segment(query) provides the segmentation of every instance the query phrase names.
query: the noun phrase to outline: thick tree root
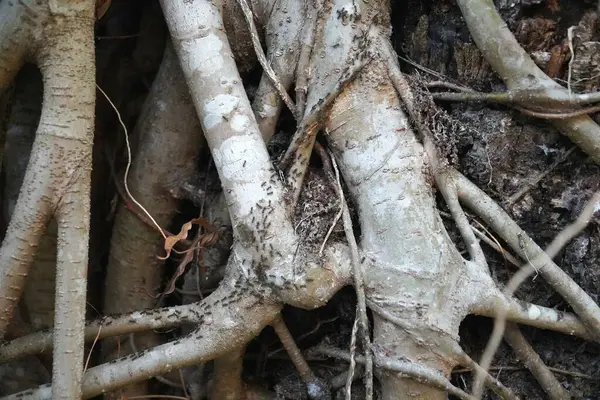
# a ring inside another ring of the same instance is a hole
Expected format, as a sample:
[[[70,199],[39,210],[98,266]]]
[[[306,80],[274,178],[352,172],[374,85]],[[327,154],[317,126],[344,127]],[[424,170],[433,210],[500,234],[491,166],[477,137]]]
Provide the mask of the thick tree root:
[[[553,94],[558,91],[561,97],[570,97],[570,92],[563,88],[540,70],[530,57],[519,44],[498,13],[492,0],[458,0],[458,4],[477,46],[491,66],[502,78],[511,91],[538,89],[542,92],[550,91],[549,99],[557,95]],[[596,162],[600,164],[600,128],[588,115],[582,115],[569,118],[552,120],[553,125],[560,131],[566,135]],[[526,107],[530,105],[531,100],[523,102]]]
[[[174,182],[183,182],[193,175],[198,153],[201,147],[201,130],[175,53],[170,44],[166,48],[161,67],[154,82],[133,134],[144,139],[132,163],[128,181],[123,184],[133,198],[126,197],[119,205],[111,239],[110,254],[106,272],[106,291],[103,311],[108,314],[124,313],[156,307],[156,299],[152,296],[160,286],[164,261],[158,257],[164,254],[161,236],[129,210],[134,202],[141,204],[153,219],[152,223],[161,226],[167,226],[176,214],[179,202],[169,193]],[[117,339],[104,342],[102,348],[105,361],[109,361],[133,351],[126,341],[120,346]],[[136,342],[140,351],[160,343],[159,337],[151,332],[136,335]],[[124,391],[126,397],[148,395],[145,382]],[[114,394],[119,397],[124,393]]]

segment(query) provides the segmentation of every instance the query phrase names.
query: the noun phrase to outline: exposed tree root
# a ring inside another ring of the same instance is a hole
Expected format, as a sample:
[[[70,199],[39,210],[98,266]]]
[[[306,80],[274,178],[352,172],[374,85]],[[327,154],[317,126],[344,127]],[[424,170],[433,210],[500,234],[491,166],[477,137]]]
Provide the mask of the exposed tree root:
[[[11,217],[20,192],[29,159],[41,113],[42,87],[41,75],[34,65],[25,65],[18,74],[15,84],[16,88],[13,104],[6,134],[6,142],[5,147],[8,151],[4,155],[4,164],[2,168],[5,174],[4,193],[4,215],[5,221],[9,221]],[[54,319],[54,301],[57,247],[56,242],[57,227],[56,219],[52,218],[40,241],[34,261],[31,267],[19,308],[25,319],[30,325],[33,332],[53,326]],[[15,312],[15,318],[19,317],[19,312]]]
[[[539,258],[546,258],[550,261],[565,246],[567,242],[577,235],[586,227],[597,208],[600,198],[600,192],[593,196],[575,222],[568,226],[558,234],[545,251],[540,251],[536,258],[532,261],[526,253],[524,258],[529,262],[521,268],[516,275],[512,277],[504,291],[507,296],[512,296],[519,286],[532,274],[540,269],[545,269],[547,266],[543,264],[538,268]],[[494,322],[494,329],[482,358],[481,366],[487,369],[491,365],[492,359],[500,342],[502,334],[505,330],[506,318],[506,312],[503,308],[499,308],[499,314]],[[532,371],[537,378],[538,374],[544,381],[547,385],[549,373],[544,366],[538,366]],[[475,382],[473,392],[478,398],[482,393],[482,387],[481,374],[479,374]],[[518,335],[513,332],[512,339],[516,344],[520,344],[525,340],[519,340]],[[523,251],[527,251],[524,244],[525,241],[522,236],[519,239],[519,245]],[[568,276],[564,272],[563,281],[567,281]],[[520,346],[520,351],[525,353],[526,349],[522,346]],[[597,331],[591,331],[597,339],[598,337]],[[531,364],[534,362],[532,357],[527,358]],[[541,274],[548,279],[543,272]],[[580,287],[581,292],[585,293]]]
[[[390,359],[385,357],[380,356],[376,358],[376,365],[386,370],[410,377],[419,381],[425,384],[431,385],[444,390],[453,395],[465,400],[474,400],[474,398],[462,390],[453,385],[443,376],[436,371],[407,361],[399,361]],[[348,353],[337,349],[326,347],[316,347],[308,351],[344,360],[350,362],[351,357]],[[361,364],[365,364],[365,357],[361,356],[356,356],[356,361]]]
[[[0,5],[0,95],[11,84],[30,52],[37,39],[38,39],[36,29],[43,25],[48,17],[46,5],[41,2],[31,1],[10,2],[4,1]]]
[[[93,131],[95,91],[94,82],[94,50],[93,39],[94,3],[90,0],[74,5],[60,1],[53,3],[52,10],[44,2],[37,10],[20,3],[12,10],[13,2],[4,2],[1,6],[10,8],[4,16],[21,18],[0,25],[7,29],[15,29],[16,46],[23,45],[22,40],[29,35],[32,21],[46,21],[37,38],[35,58],[44,76],[43,110],[23,185],[0,252],[0,263],[3,269],[0,279],[0,337],[4,334],[22,290],[29,265],[33,260],[41,237],[52,214],[57,218],[58,230],[57,282],[55,301],[55,328],[58,333],[54,338],[53,377],[55,398],[78,398],[83,368],[83,327],[85,319],[85,308],[89,226],[89,206],[91,151]],[[11,79],[22,61],[24,45],[16,54],[3,54],[9,59],[6,79]],[[21,23],[25,15],[31,17],[28,23],[10,27],[12,23]]]
[[[192,308],[188,305],[189,315],[193,315],[193,319],[196,329],[186,336],[169,343],[126,356],[114,361],[91,368],[86,372],[83,384],[83,397],[87,398],[187,366],[193,365],[219,357],[245,344],[257,334],[278,315],[281,309],[281,303],[268,296],[269,288],[249,288],[245,279],[236,272],[239,267],[232,263],[230,267],[230,276],[226,277],[217,290],[203,301]],[[315,278],[300,294],[305,300],[313,294],[312,303],[325,302],[347,283],[350,272],[347,268],[349,256],[334,252],[329,254],[329,261],[326,268],[319,267],[330,274],[330,280]],[[156,326],[166,326],[159,315],[154,316],[152,312],[138,312],[126,317],[119,318],[115,323],[129,319],[130,330],[136,330],[140,322],[147,322],[147,327]],[[6,399],[29,398],[51,399],[49,387],[40,387],[39,389],[10,396]],[[183,314],[173,307],[167,317],[180,325]],[[110,324],[101,329],[100,337],[112,329]],[[98,328],[89,331],[90,341],[98,334]]]
[[[213,372],[213,383],[210,400],[221,400],[242,399],[245,397],[243,381],[242,382],[243,359],[245,352],[245,345],[241,347],[225,354],[215,360]]]
[[[550,98],[557,97],[563,99],[571,95],[570,91],[562,87],[541,71],[519,44],[498,13],[492,0],[458,0],[458,4],[471,34],[475,42],[485,58],[504,81],[510,90],[518,93],[522,90],[535,88],[542,92],[551,92]],[[555,127],[569,138],[598,163],[600,162],[600,128],[588,115],[584,115],[561,119],[551,120]],[[526,107],[531,104],[531,100],[519,102]],[[545,102],[551,101],[546,98]]]
[[[483,252],[474,235],[473,231],[464,214],[456,196],[453,179],[440,170],[438,163],[439,157],[432,142],[431,134],[428,129],[421,121],[420,116],[414,106],[409,86],[404,80],[395,61],[395,57],[388,51],[390,63],[390,75],[408,110],[411,116],[423,135],[425,147],[430,158],[438,186],[443,194],[474,261],[483,266],[487,266]],[[534,365],[534,358],[530,356],[530,366],[540,380],[541,385],[553,387],[549,384],[555,382],[555,378],[548,371],[541,361]],[[509,340],[521,353],[530,348],[516,327],[509,334]],[[474,392],[476,398],[480,398],[484,376],[481,371],[478,371]],[[567,395],[564,391],[560,392],[554,391],[559,399]],[[489,365],[489,360],[484,360],[482,367],[484,371]]]
[[[541,306],[528,303],[512,298],[508,298],[496,288],[471,308],[471,312],[476,315],[486,316],[492,318],[499,316],[501,307],[506,310],[506,320],[542,329],[546,329],[563,333],[567,335],[573,335],[588,340],[594,340],[594,336],[590,334],[586,328],[576,316],[572,314]]]
[[[600,307],[592,300],[590,296],[553,262],[547,254],[531,240],[527,234],[512,220],[509,215],[486,194],[458,172],[453,172],[457,183],[459,197],[464,203],[494,229],[511,248],[525,260],[529,259],[532,265],[546,280],[573,308],[594,337],[600,337]]]
[[[519,360],[524,363],[536,378],[540,384],[542,388],[548,395],[551,400],[566,400],[572,398],[558,381],[551,371],[548,369],[539,356],[527,341],[516,324],[510,323],[505,327],[504,338],[508,344],[512,347]]]
[[[164,261],[158,257],[163,255],[160,235],[130,211],[133,201],[139,202],[159,226],[166,226],[177,213],[178,200],[173,197],[169,190],[175,182],[184,182],[192,176],[201,144],[201,130],[174,51],[171,46],[167,45],[161,66],[132,135],[144,138],[132,164],[127,186],[134,199],[128,197],[118,206],[111,242],[110,254],[107,269],[104,309],[105,314],[124,313],[156,307],[156,300],[152,295],[160,286]],[[103,343],[103,357],[108,361],[133,352],[127,342],[119,346],[116,341],[107,341]],[[151,332],[136,335],[136,342],[141,351],[159,343],[159,338]],[[147,395],[146,382],[124,391],[125,397]]]
[[[43,179],[52,186],[22,192],[0,254],[0,283],[0,334],[4,334],[44,225],[55,214],[59,228],[56,334],[40,332],[0,345],[0,362],[45,350],[55,343],[54,385],[16,394],[8,398],[87,398],[175,370],[217,359],[213,398],[243,397],[245,389],[241,377],[245,345],[267,325],[272,323],[313,398],[327,398],[327,394],[301,355],[279,314],[284,304],[310,309],[323,305],[353,277],[358,299],[356,327],[361,327],[363,357],[350,354],[329,352],[333,356],[365,363],[366,398],[372,398],[373,353],[384,400],[403,398],[442,400],[450,394],[462,399],[477,399],[484,383],[502,397],[516,400],[516,396],[465,354],[458,344],[458,325],[471,312],[597,340],[600,336],[600,308],[552,261],[553,251],[544,252],[482,191],[444,163],[400,73],[391,46],[388,1],[374,0],[350,7],[345,0],[330,0],[314,5],[302,1],[255,2],[257,19],[276,32],[288,13],[296,14],[282,34],[267,35],[267,57],[262,52],[258,30],[246,0],[239,0],[250,28],[254,46],[265,69],[252,109],[224,28],[222,1],[162,2],[165,19],[223,188],[223,202],[215,205],[231,225],[234,237],[224,277],[217,290],[198,303],[103,318],[83,328],[82,278],[87,259],[88,220],[80,212],[88,213],[90,139],[89,114],[63,113],[70,120],[59,120],[56,105],[77,109],[59,91],[86,78],[84,106],[93,103],[89,65],[76,71],[63,71],[55,56],[74,57],[59,52],[61,43],[73,48],[75,25],[68,15],[59,33],[52,14],[46,31],[60,37],[36,53],[46,77],[45,106],[24,185]],[[292,219],[317,134],[322,129],[335,156],[332,160],[348,246],[331,242],[319,254],[296,234]],[[529,261],[572,306],[579,317],[519,301],[495,286],[476,233],[462,208],[461,202],[481,216],[519,256]],[[176,340],[88,369],[80,389],[83,339],[90,340],[182,325],[195,328]],[[116,225],[111,258],[113,265],[149,269],[157,234],[122,207]],[[143,142],[133,171],[132,190],[146,206],[157,192],[171,189],[156,184],[171,178],[148,173],[152,163],[170,164],[173,158],[159,141]],[[287,171],[285,183],[271,161],[265,143],[273,134],[282,109],[283,97],[300,123],[281,165]],[[511,323],[505,337],[554,399],[569,397]],[[444,197],[472,259],[463,259],[446,231],[437,210],[431,185],[434,180]],[[581,116],[562,123],[584,149],[597,151],[593,124]],[[131,258],[118,251],[129,236],[117,236],[118,221],[131,219],[146,239]],[[452,368],[460,364],[475,370],[477,377],[473,396],[449,383]],[[158,99],[150,98],[156,108],[143,114],[150,126],[139,125],[147,138],[168,128],[153,126],[153,117],[166,124]],[[173,215],[175,201],[170,194],[150,213],[166,225]],[[512,91],[522,90],[525,74],[509,68],[503,75]],[[346,198],[348,194],[360,221],[360,243],[356,242]],[[124,279],[137,290],[135,279],[114,269],[108,282],[120,288]],[[189,133],[197,124],[188,106],[185,118],[169,109]],[[563,90],[536,72],[532,75],[543,92]],[[181,80],[168,85],[170,108],[184,91]],[[89,51],[82,53],[91,60],[91,24],[85,18],[85,39],[78,39]],[[373,346],[369,334],[366,305],[373,310]],[[475,14],[465,0],[459,0],[471,25]],[[139,297],[126,310],[153,306]],[[296,75],[297,105],[287,95]],[[144,278],[151,291],[159,276],[154,272]],[[58,150],[66,154],[59,167],[51,156]],[[581,138],[572,129],[581,122],[588,129]],[[79,137],[65,129],[74,117]],[[151,97],[165,81],[159,72]],[[344,194],[337,168],[338,164],[349,192]],[[186,292],[202,292],[198,280]],[[192,162],[194,157],[188,153],[175,161]],[[197,151],[197,143],[185,142],[191,153]],[[411,121],[420,133],[422,144],[410,127]],[[490,39],[474,33],[479,44]],[[66,364],[73,369],[65,373],[57,367]],[[489,58],[498,49],[482,50]],[[494,21],[493,9],[484,17]],[[295,49],[279,55],[282,48]],[[344,378],[352,381],[352,370]]]
[[[331,394],[329,388],[313,373],[296,344],[281,315],[279,315],[273,321],[271,325],[277,334],[282,344],[295,367],[306,386],[308,395],[310,399],[321,400],[331,399]]]
[[[89,398],[157,375],[161,375],[175,369],[209,360],[224,355],[230,351],[243,345],[255,335],[279,313],[281,306],[273,301],[264,299],[262,295],[257,293],[242,294],[240,276],[227,278],[215,292],[199,305],[197,313],[202,313],[201,321],[193,332],[183,338],[141,352],[126,356],[116,361],[88,369],[83,382],[83,398]],[[30,398],[51,398],[47,387],[42,387],[35,391],[24,392]],[[240,293],[233,301],[237,307],[228,307],[231,293]],[[24,395],[17,394],[6,398],[20,398]]]

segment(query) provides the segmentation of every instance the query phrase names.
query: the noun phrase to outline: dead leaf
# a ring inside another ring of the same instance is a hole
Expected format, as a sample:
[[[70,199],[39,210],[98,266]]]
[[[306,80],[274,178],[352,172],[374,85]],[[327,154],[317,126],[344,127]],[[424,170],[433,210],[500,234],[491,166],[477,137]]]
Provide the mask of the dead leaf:
[[[181,240],[187,239],[188,234],[191,229],[193,225],[199,225],[206,229],[207,231],[211,232],[215,232],[216,228],[209,223],[205,218],[201,217],[191,220],[183,225],[179,233],[180,234],[169,236],[165,239],[164,248],[166,252],[166,256],[162,257],[157,257],[162,260],[166,260],[169,256],[175,244]]]

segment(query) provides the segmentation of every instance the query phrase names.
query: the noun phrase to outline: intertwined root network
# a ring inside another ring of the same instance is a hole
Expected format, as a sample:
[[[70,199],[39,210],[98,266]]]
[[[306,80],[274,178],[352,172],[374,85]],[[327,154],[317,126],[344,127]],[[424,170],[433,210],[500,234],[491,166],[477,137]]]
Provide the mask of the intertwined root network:
[[[126,129],[129,163],[119,186],[123,200],[117,211],[108,264],[104,317],[85,324],[86,277],[89,231],[90,177],[95,97],[93,39],[94,1],[0,2],[0,89],[8,86],[27,57],[36,60],[44,82],[43,108],[22,186],[0,252],[0,333],[6,337],[40,241],[50,220],[57,221],[57,245],[54,330],[18,337],[0,346],[1,363],[53,349],[52,384],[15,394],[7,398],[88,398],[127,386],[127,396],[148,395],[144,381],[181,369],[191,378],[196,366],[215,359],[212,398],[241,398],[241,368],[245,345],[268,325],[273,326],[313,399],[331,397],[328,386],[313,373],[293,340],[280,313],[285,304],[310,310],[324,305],[343,287],[351,283],[357,292],[357,312],[349,353],[320,345],[312,351],[351,361],[345,389],[349,394],[356,363],[364,364],[366,398],[373,398],[373,375],[378,376],[382,399],[445,399],[449,393],[462,399],[480,399],[485,385],[507,400],[517,396],[486,372],[503,337],[536,377],[551,399],[570,397],[522,335],[516,323],[548,329],[594,341],[600,338],[600,307],[552,260],[558,251],[585,227],[597,208],[598,194],[592,198],[577,220],[544,251],[488,195],[448,164],[440,149],[440,136],[425,118],[392,48],[389,3],[384,0],[346,2],[341,0],[303,1],[246,1],[160,1],[171,38],[135,131],[143,139],[132,161]],[[554,125],[597,162],[600,158],[600,128],[578,107],[598,100],[592,94],[574,97],[539,70],[500,19],[491,0],[457,0],[476,45],[509,87],[504,102],[551,119]],[[155,308],[155,299],[147,295],[159,287],[163,252],[156,257],[156,244],[162,234],[165,251],[185,254],[174,280],[200,251],[208,267],[221,272],[219,287],[200,301],[192,295],[186,305]],[[223,192],[215,196],[195,190],[201,213],[176,235],[164,229],[176,214],[177,201],[204,145],[210,150]],[[336,195],[335,218],[310,241],[296,228],[308,218],[298,206],[304,192],[314,148],[321,161],[327,186]],[[491,278],[480,238],[462,207],[479,217],[523,262],[523,267],[503,290]],[[458,327],[469,313],[495,318],[494,334],[479,365],[458,346]],[[512,294],[532,272],[540,275],[573,307],[573,315],[517,300]],[[252,104],[245,90],[234,50],[237,33],[247,34],[264,72]],[[283,107],[289,108],[298,126],[285,153],[273,162],[265,145],[274,135]],[[435,202],[434,189],[440,191],[468,251],[468,260],[461,255],[445,229]],[[460,364],[476,374],[471,394],[450,384],[450,372]],[[84,342],[102,340],[104,363],[84,370]],[[187,334],[163,344],[152,330],[182,327]],[[444,100],[488,99],[469,92],[437,95]],[[349,202],[357,212],[361,238],[356,239]],[[192,225],[202,226],[195,240],[186,240]],[[338,222],[343,228],[343,238],[331,234]],[[258,30],[266,30],[264,55]],[[323,132],[327,149],[315,140]],[[126,335],[128,342],[105,339]],[[119,112],[104,91],[100,94]],[[370,327],[367,308],[374,314]],[[295,99],[288,94],[295,84]]]

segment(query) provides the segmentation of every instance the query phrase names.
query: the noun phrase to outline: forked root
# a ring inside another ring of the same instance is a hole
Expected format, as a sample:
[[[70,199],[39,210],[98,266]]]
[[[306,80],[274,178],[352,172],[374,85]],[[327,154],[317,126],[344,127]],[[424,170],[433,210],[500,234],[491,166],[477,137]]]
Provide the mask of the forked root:
[[[457,183],[459,199],[484,220],[522,259],[529,260],[531,264],[546,280],[573,308],[594,337],[600,338],[600,308],[586,292],[563,271],[551,259],[518,225],[505,211],[484,192],[457,171],[453,171],[454,177]]]

